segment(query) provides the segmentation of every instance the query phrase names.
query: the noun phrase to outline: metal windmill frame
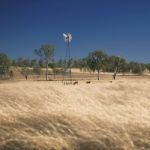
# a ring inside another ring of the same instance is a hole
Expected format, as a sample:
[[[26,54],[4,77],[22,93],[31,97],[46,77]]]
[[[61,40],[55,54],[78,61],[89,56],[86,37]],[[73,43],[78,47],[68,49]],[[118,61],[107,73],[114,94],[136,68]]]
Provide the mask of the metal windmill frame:
[[[66,84],[66,78],[67,80],[68,81],[67,77],[66,70],[69,69],[69,79],[70,83],[72,83],[72,79],[71,64],[71,49],[70,44],[72,39],[72,35],[69,33],[63,33],[64,41],[67,43],[66,50],[65,63],[64,61],[65,65],[64,63],[64,68],[63,81],[65,81]]]

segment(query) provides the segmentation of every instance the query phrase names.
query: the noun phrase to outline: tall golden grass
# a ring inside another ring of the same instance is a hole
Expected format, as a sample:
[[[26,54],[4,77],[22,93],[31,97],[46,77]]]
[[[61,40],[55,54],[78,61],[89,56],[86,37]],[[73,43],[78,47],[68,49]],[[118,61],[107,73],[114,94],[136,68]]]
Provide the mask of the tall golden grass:
[[[0,83],[0,150],[69,150],[150,150],[150,79],[122,79],[111,82],[106,81],[92,82],[91,84],[87,84],[83,81],[76,85],[65,85],[60,82],[27,81]]]

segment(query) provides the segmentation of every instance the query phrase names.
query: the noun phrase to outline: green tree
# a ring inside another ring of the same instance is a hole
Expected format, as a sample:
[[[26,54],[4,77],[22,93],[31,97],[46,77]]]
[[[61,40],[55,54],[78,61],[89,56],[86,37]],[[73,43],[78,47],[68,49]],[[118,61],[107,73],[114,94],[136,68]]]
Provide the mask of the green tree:
[[[43,45],[41,45],[40,49],[37,49],[34,51],[36,55],[38,55],[41,59],[45,61],[46,67],[46,80],[48,80],[48,66],[49,62],[53,57],[55,49],[53,45],[45,44]]]
[[[17,61],[16,60],[12,60],[12,64],[11,62],[12,66],[16,67],[17,65]]]
[[[38,59],[38,65],[42,68],[46,67],[45,66],[45,64],[44,60],[40,59],[39,61]]]
[[[22,67],[30,67],[31,65],[30,59],[29,58],[25,58],[21,57],[17,59],[16,64],[17,66]]]
[[[11,62],[7,55],[3,53],[0,53],[0,77],[3,78],[3,77],[6,78],[9,72],[9,69],[11,65]]]
[[[107,54],[101,50],[96,50],[96,51],[89,53],[87,60],[87,64],[92,71],[93,71],[97,70],[98,74],[98,81],[99,79],[100,70],[103,70],[104,69],[107,57]]]
[[[118,57],[116,56],[109,56],[108,58],[107,56],[106,66],[105,67],[105,71],[110,72],[114,72],[115,69],[118,63]]]
[[[61,67],[59,68],[63,67],[64,63],[64,60],[60,59],[59,59],[56,64],[57,64],[57,67]]]
[[[79,65],[78,60],[74,59],[73,58],[72,67],[75,68],[79,68]]]
[[[114,72],[113,77],[115,81],[116,77],[116,76],[119,71],[120,64],[121,62],[121,58],[119,57],[115,57],[114,62]]]
[[[142,68],[141,64],[140,64],[136,62],[131,61],[130,64],[130,68],[132,72],[132,73],[141,74],[142,74],[143,71]]]
[[[141,69],[143,73],[146,69],[146,65],[144,63],[140,63]]]
[[[54,80],[57,73],[57,69],[56,66],[57,68],[57,63],[53,62],[49,63],[49,66],[52,70],[54,76]]]
[[[130,67],[129,62],[128,64],[124,58],[120,58],[119,67],[119,72],[125,73],[126,72],[130,72]]]
[[[146,68],[149,72],[150,70],[150,63],[148,64],[146,64]]]
[[[32,59],[30,62],[30,67],[36,67],[37,65],[37,60],[36,59]]]
[[[80,71],[84,70],[85,71],[88,69],[87,58],[80,58],[82,59],[78,59],[78,62],[77,60],[76,64],[80,69]]]
[[[23,64],[23,58],[21,57],[16,60],[16,65],[20,67],[21,67],[25,66]]]

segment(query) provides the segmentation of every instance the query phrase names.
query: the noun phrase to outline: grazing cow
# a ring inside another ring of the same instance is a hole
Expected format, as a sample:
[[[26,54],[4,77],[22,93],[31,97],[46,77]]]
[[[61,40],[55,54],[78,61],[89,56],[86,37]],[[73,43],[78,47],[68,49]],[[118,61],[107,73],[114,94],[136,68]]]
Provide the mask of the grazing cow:
[[[92,82],[90,81],[86,81],[86,84],[90,84]]]
[[[73,84],[73,85],[78,84],[78,81],[74,81]]]

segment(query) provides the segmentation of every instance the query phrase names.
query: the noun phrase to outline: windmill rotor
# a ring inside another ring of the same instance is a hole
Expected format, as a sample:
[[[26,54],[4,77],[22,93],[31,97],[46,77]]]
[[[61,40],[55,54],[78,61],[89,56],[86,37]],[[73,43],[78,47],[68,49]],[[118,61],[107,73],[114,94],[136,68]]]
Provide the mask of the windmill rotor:
[[[71,42],[72,38],[72,35],[69,33],[63,33],[64,41],[67,42]]]

